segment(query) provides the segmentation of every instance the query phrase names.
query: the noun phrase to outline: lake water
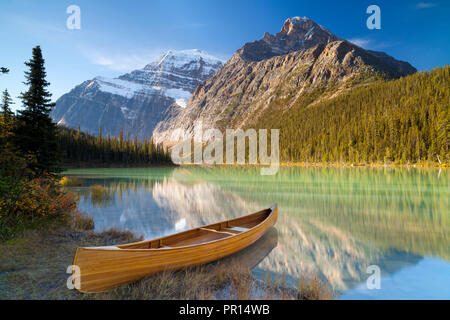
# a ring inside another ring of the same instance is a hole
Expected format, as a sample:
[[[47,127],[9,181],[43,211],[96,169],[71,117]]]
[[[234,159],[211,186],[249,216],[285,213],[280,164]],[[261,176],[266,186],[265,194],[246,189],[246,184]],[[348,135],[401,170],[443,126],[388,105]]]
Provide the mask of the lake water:
[[[340,299],[450,299],[450,244],[449,175],[447,170],[432,169],[374,168],[281,168],[276,176],[261,176],[258,168],[230,167],[180,167],[174,168],[126,169],[71,169],[64,174],[83,179],[83,187],[72,189],[80,193],[79,208],[93,217],[98,231],[111,228],[129,230],[148,239],[247,214],[277,203],[279,207],[279,218],[275,228],[256,244],[241,254],[242,263],[248,264],[258,278],[283,277],[294,287],[301,275],[317,274],[332,287]],[[369,266],[377,266],[381,272],[380,289],[368,289],[367,281],[371,275]],[[90,188],[93,184],[106,187],[106,195],[98,199],[91,196]]]

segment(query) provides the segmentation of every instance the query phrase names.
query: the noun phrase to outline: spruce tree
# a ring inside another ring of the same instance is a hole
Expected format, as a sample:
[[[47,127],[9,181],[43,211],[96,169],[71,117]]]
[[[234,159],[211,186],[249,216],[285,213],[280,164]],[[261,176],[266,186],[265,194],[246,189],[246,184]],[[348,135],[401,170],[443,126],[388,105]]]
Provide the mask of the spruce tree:
[[[9,106],[11,105],[12,101],[8,92],[6,88],[2,95],[1,103],[0,126],[0,145],[2,153],[4,152],[4,149],[11,138],[12,134],[13,118],[13,114]]]
[[[16,179],[25,166],[24,160],[20,155],[14,143],[14,134],[13,132],[15,119],[10,107],[12,100],[6,88],[2,95],[1,102],[0,125],[0,167],[1,171],[0,176],[1,179]],[[3,183],[2,186],[10,187],[12,185]],[[1,190],[6,192],[7,190]]]
[[[12,100],[9,93],[7,89],[5,89],[2,94],[1,112],[2,116],[6,116],[7,118],[11,120],[13,116],[13,112],[11,111],[10,106],[12,104]]]
[[[46,81],[46,73],[44,65],[45,61],[43,58],[40,46],[36,46],[32,51],[32,58],[24,64],[30,69],[25,74],[26,81],[23,83],[28,86],[28,90],[22,93],[21,97],[24,109],[19,111],[17,128],[15,133],[17,141],[17,145],[23,154],[29,159],[28,166],[35,176],[46,174],[53,175],[60,171],[59,166],[61,155],[58,142],[58,129],[56,125],[50,117],[50,113],[55,104],[51,102],[51,95],[47,89],[50,83]]]

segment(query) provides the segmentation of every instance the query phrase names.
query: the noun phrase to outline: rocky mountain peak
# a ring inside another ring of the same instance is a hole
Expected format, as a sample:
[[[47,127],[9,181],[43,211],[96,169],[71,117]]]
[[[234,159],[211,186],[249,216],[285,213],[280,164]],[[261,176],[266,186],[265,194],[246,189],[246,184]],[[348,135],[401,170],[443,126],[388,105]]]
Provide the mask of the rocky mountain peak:
[[[200,66],[205,66],[209,67],[204,71],[209,72],[211,68],[220,67],[223,63],[223,61],[209,54],[204,51],[197,49],[192,49],[188,50],[178,50],[180,51],[170,50],[168,51],[158,59],[155,62],[151,63],[144,67],[144,70],[154,70],[154,68],[164,68],[169,69],[174,68],[182,70],[191,70],[196,68]]]
[[[289,18],[285,21],[281,30],[281,33],[283,33],[287,35],[301,31],[305,31],[308,30],[314,26],[318,25],[307,17],[291,17],[293,18]]]
[[[188,50],[169,50],[159,58],[147,65],[142,69],[136,70],[124,75],[120,76],[119,79],[135,82],[151,86],[181,89],[193,92],[198,83],[205,80],[214,74],[222,65],[223,61],[203,51],[196,49]]]
[[[277,56],[286,54],[295,51],[306,50],[319,45],[325,45],[330,42],[339,40],[341,39],[325,28],[316,23],[312,20],[306,17],[293,17],[287,19],[282,26],[281,31],[274,35],[266,32],[261,40],[245,44],[238,52],[243,59],[249,61],[259,61]]]

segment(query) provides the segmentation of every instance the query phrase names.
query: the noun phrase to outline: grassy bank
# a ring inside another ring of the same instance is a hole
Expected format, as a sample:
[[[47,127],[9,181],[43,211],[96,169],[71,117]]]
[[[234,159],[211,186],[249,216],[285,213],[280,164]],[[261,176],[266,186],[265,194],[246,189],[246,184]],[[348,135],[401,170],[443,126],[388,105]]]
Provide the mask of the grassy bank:
[[[114,244],[127,243],[139,240],[132,233],[113,230],[97,233],[93,231],[93,221],[77,214],[74,217],[70,226],[54,226],[25,231],[21,236],[0,244],[0,299],[95,299],[128,299],[132,300],[137,299],[329,299],[333,296],[326,286],[315,276],[301,279],[298,288],[288,288],[283,278],[260,281],[255,279],[250,270],[240,265],[238,259],[232,257],[205,265],[175,272],[165,272],[150,276],[142,280],[105,293],[85,295],[75,290],[67,290],[66,283],[69,276],[66,272],[68,266],[72,264],[76,247],[97,246],[105,246]]]

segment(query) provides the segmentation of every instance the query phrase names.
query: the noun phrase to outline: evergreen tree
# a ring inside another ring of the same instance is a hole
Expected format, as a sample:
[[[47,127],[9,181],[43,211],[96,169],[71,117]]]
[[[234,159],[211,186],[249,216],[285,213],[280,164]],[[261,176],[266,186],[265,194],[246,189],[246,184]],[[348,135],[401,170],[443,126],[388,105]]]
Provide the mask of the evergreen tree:
[[[12,100],[9,93],[7,89],[6,88],[2,94],[1,112],[2,116],[6,116],[8,120],[12,121],[13,116],[13,112],[11,111],[10,106],[12,104]]]
[[[12,133],[13,119],[13,115],[11,110],[9,106],[10,106],[12,102],[9,94],[6,88],[2,95],[1,105],[0,124],[0,146],[2,154],[6,151],[4,150],[8,143],[11,139]]]
[[[17,140],[17,145],[21,151],[28,159],[28,166],[35,175],[47,174],[52,175],[60,171],[59,166],[61,155],[58,143],[58,129],[56,125],[50,117],[50,113],[55,104],[51,102],[51,94],[46,90],[50,84],[46,80],[46,73],[44,65],[44,61],[40,47],[36,46],[32,52],[32,57],[29,62],[24,63],[30,70],[25,72],[26,81],[23,83],[28,86],[28,90],[20,95],[25,110],[19,111],[17,128],[15,133]]]
[[[6,88],[2,95],[1,103],[0,124],[0,160],[1,178],[4,179],[7,177],[13,179],[17,178],[21,171],[25,166],[24,159],[20,155],[14,143],[14,137],[13,132],[15,119],[10,107],[12,100]]]

